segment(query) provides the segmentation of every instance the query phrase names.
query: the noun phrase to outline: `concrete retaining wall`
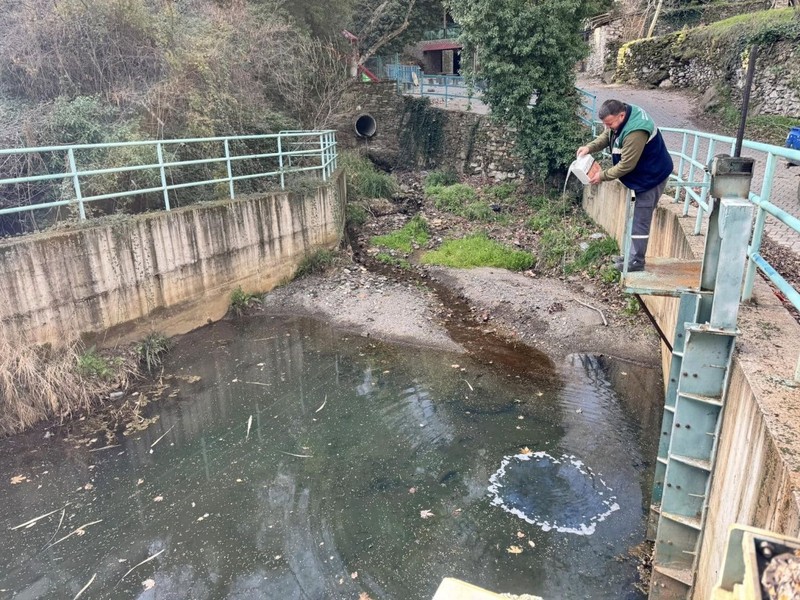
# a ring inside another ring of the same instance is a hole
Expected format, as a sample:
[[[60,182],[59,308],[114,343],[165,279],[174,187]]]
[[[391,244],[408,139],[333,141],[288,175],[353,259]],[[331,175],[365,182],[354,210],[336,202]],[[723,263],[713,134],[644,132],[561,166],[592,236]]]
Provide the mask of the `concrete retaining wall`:
[[[737,523],[768,529],[792,536],[800,535],[800,390],[790,383],[799,353],[800,326],[785,310],[765,283],[759,280],[756,284],[753,302],[741,306],[739,321],[741,331],[729,383],[715,473],[712,483],[705,534],[702,543],[693,599],[708,599],[720,573],[729,525]],[[691,235],[695,216],[682,217],[678,206],[663,197],[653,221],[649,256],[702,257],[703,237]],[[583,205],[591,217],[622,244],[626,189],[616,181],[586,189]],[[647,297],[644,301],[669,339],[675,334],[677,299]],[[662,344],[662,359],[665,376],[669,373],[670,352]]]
[[[55,342],[71,334],[105,334],[107,342],[156,330],[170,335],[182,333],[223,316],[229,305],[231,291],[240,286],[247,292],[265,292],[293,273],[301,259],[313,250],[333,247],[339,242],[343,228],[345,188],[344,174],[338,173],[331,184],[303,193],[280,192],[188,207],[83,226],[67,231],[54,231],[0,243],[0,335],[20,337],[31,343]]]

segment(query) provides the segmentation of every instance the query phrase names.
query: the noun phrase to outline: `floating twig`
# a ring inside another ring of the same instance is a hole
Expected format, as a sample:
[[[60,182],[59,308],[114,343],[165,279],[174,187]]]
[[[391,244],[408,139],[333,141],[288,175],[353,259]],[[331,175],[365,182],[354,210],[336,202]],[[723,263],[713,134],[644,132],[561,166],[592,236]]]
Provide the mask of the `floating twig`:
[[[608,326],[607,320],[604,316],[603,312],[599,309],[595,307],[576,299],[576,302],[599,313],[603,321],[604,326]]]
[[[151,444],[151,454],[152,452],[152,448],[157,444],[169,433],[174,429],[175,425],[171,427],[163,434]]]
[[[271,385],[269,384],[264,383],[260,382],[246,381],[243,383],[254,385],[256,385],[268,387]]]
[[[158,552],[152,555],[146,559],[142,561],[127,571],[120,579],[116,585],[117,585],[128,575],[137,568],[142,565],[152,560],[165,551],[165,549],[163,549]]]
[[[109,449],[115,448],[120,446],[120,444],[115,444],[117,445],[109,445],[99,448],[90,449],[87,451],[92,452],[97,452]]]
[[[70,533],[49,545],[45,548],[50,548],[65,540],[74,535],[81,535],[85,534],[85,529],[83,528],[102,522],[102,520],[98,520],[96,521],[90,522],[78,527]]]
[[[61,517],[58,524],[57,528],[51,537],[48,541],[44,546],[46,547],[55,537],[60,529],[61,525],[62,525],[65,514],[65,508],[63,508],[62,511]]]
[[[468,386],[471,391],[474,391],[474,389],[472,385],[465,379],[462,380],[468,385]]]
[[[97,575],[97,573],[95,573],[84,587],[74,596],[73,600],[77,600],[86,589],[92,584],[95,579]]]
[[[321,411],[324,407],[326,405],[327,399],[327,394],[326,394],[323,402],[318,409],[316,409],[315,413],[317,413]]]
[[[253,419],[253,415],[250,415],[248,421],[247,425],[246,440],[244,441],[248,441]]]
[[[22,528],[26,528],[33,525],[40,520],[60,511],[58,510],[63,510],[71,503],[67,502],[62,509],[56,509],[52,511],[25,522],[10,529],[15,530]]]
[[[298,454],[282,451],[279,450],[280,453],[291,456],[295,457],[304,458],[311,458],[314,456],[312,455],[306,455]]]

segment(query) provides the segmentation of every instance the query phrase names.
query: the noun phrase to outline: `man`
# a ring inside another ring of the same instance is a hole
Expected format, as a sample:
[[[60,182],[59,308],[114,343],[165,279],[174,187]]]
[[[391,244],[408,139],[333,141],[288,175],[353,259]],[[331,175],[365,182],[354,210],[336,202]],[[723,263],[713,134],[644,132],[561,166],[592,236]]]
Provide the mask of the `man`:
[[[604,132],[589,144],[578,148],[577,157],[597,152],[610,146],[613,166],[592,176],[589,182],[593,184],[618,179],[634,193],[635,203],[631,239],[631,249],[628,272],[643,271],[653,212],[666,185],[667,180],[673,169],[673,163],[660,132],[646,112],[639,107],[611,99],[602,104],[598,114],[605,128]],[[624,268],[624,257],[615,262],[615,267],[621,272]]]

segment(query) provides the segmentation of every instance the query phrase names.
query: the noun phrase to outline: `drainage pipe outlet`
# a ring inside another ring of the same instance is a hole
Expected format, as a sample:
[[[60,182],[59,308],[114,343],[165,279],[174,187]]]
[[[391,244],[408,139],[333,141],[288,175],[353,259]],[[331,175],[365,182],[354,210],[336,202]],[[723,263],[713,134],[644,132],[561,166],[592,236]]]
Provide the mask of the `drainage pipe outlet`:
[[[357,117],[355,121],[355,131],[358,136],[369,138],[373,136],[376,132],[377,127],[375,119],[372,115],[366,113]]]

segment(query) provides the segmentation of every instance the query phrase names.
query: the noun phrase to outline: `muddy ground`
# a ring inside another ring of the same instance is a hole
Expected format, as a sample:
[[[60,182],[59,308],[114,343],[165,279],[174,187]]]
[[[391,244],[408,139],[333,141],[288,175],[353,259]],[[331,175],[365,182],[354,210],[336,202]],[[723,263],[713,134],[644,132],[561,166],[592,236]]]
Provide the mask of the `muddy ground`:
[[[492,347],[505,355],[505,361],[519,364],[542,353],[555,360],[575,352],[604,354],[656,366],[660,361],[657,334],[643,313],[631,315],[626,312],[627,300],[617,286],[579,274],[567,276],[555,270],[530,270],[518,273],[496,268],[455,269],[417,264],[420,249],[406,257],[413,264],[410,269],[389,267],[373,259],[378,250],[369,243],[371,237],[399,229],[413,214],[422,213],[432,230],[427,249],[437,247],[444,239],[458,237],[477,230],[486,230],[490,237],[516,248],[537,253],[537,236],[525,225],[526,207],[517,206],[503,223],[477,223],[437,210],[423,198],[419,175],[399,174],[403,192],[392,201],[373,202],[369,219],[358,231],[350,232],[349,246],[340,252],[335,266],[326,272],[299,279],[266,295],[260,310],[268,314],[298,314],[322,318],[336,326],[382,340],[467,352],[479,356]]]

